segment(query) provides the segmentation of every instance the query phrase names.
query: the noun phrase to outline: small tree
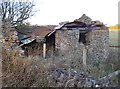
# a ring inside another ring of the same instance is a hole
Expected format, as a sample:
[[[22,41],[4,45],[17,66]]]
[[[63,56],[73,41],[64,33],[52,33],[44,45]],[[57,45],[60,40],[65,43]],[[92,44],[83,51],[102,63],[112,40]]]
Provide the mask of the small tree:
[[[12,2],[14,1],[2,1],[0,4],[0,5],[2,9],[1,10],[2,18],[2,22],[3,22],[7,19],[9,19],[12,25],[14,26],[18,25],[17,26],[22,24],[26,22],[25,21],[31,17],[32,16],[33,16],[35,11],[33,11],[33,7],[35,6],[33,1],[29,1],[20,0],[16,1]]]

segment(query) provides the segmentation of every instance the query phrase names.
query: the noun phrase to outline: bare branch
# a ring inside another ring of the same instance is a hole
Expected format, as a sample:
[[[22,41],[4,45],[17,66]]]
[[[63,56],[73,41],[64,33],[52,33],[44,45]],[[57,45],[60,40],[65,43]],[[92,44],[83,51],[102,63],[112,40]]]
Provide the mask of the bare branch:
[[[25,21],[26,20],[32,16],[34,15],[33,7],[36,6],[32,3],[34,2],[22,2],[24,1],[13,2],[7,1],[9,2],[4,2],[0,3],[0,4],[2,8],[2,21],[5,21],[5,19],[9,19],[11,21],[12,25],[15,25],[24,23]]]

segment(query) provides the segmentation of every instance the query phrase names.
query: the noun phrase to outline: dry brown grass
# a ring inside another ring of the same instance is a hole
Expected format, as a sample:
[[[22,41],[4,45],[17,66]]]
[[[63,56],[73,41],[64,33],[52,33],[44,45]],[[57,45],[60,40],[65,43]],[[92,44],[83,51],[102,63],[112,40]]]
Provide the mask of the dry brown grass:
[[[54,63],[51,62],[53,61],[44,60],[44,59],[39,57],[35,57],[29,56],[30,57],[21,58],[17,55],[13,54],[14,51],[9,52],[9,50],[7,50],[3,49],[3,59],[2,66],[3,64],[2,68],[3,78],[2,76],[3,80],[3,87],[28,87],[32,86],[41,87],[48,86],[46,76],[47,71],[48,71],[55,67]]]
[[[31,56],[22,58],[17,55],[14,50],[7,50],[3,49],[3,59],[2,63],[3,81],[3,86],[6,87],[49,87],[50,85],[48,84],[47,77],[47,73],[52,70],[56,68],[68,68],[77,69],[83,71],[89,72],[90,74],[96,76],[94,77],[98,78],[102,77],[114,71],[119,70],[120,67],[119,66],[117,58],[117,51],[111,49],[110,54],[107,60],[105,61],[92,62],[88,64],[87,65],[86,69],[84,69],[83,65],[79,63],[77,59],[75,61],[75,58],[72,62],[63,60],[59,58],[55,60],[49,58],[47,59],[43,59],[42,57],[36,56]],[[118,79],[116,78],[117,79],[113,79],[114,84],[115,83],[118,83]],[[117,60],[114,60],[115,59]]]

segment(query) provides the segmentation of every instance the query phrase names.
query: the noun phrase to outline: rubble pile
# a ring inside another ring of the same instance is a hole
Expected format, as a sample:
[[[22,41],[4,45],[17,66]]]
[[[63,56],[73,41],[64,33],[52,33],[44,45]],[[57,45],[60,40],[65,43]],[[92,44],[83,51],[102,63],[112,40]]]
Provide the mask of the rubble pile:
[[[84,14],[83,14],[81,18],[74,20],[74,22],[82,22],[86,24],[92,24],[92,19]]]
[[[103,23],[97,20],[96,21],[92,21],[92,19],[84,14],[83,14],[81,18],[74,20],[74,22],[82,22],[86,24],[86,25],[93,26],[91,25],[100,26],[105,26]]]
[[[71,69],[58,68],[50,72],[48,78],[47,78],[51,87],[107,87],[108,85],[108,81],[103,81],[95,79],[94,77],[87,73],[83,72],[76,70],[78,71]]]

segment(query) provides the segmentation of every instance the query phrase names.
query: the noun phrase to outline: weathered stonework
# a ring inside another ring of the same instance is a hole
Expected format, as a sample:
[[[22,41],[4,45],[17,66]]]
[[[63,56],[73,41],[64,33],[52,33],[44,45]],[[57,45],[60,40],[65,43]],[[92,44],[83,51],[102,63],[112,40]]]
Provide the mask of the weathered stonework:
[[[60,30],[56,32],[55,43],[56,49],[58,53],[62,60],[63,59],[69,60],[76,59],[81,59],[82,55],[82,50],[80,50],[81,48],[80,49],[79,38],[79,30]]]
[[[92,30],[86,33],[86,36],[87,44],[83,45],[85,44],[80,44],[79,41],[79,30],[59,30],[56,32],[55,41],[56,53],[58,53],[58,57],[62,58],[60,59],[69,60],[79,60],[81,63],[83,60],[83,49],[84,47],[87,51],[86,56],[87,54],[86,58],[87,60],[85,61],[94,60],[105,60],[108,56],[109,51],[108,53],[109,42],[108,44],[109,40],[109,36],[108,29],[105,30]]]
[[[109,53],[108,48],[109,50],[109,32],[106,28],[106,30],[92,30],[90,33],[90,37],[89,35],[90,39],[90,45],[88,45],[88,50],[87,54],[89,54],[87,56],[89,57],[87,57],[89,61],[90,60],[92,60],[90,59],[95,60],[103,60],[107,59]]]
[[[10,22],[8,21],[10,20],[5,20],[7,21],[3,23],[3,32],[2,30],[3,34],[3,38],[2,42],[4,47],[3,50],[6,50],[6,54],[12,53],[11,54],[13,53],[14,54],[10,56],[17,56],[22,57],[24,53],[24,52],[21,47],[18,46],[18,41],[19,43],[18,36],[17,37],[18,33],[14,28],[15,27],[12,27]],[[4,51],[3,52],[4,54]]]

